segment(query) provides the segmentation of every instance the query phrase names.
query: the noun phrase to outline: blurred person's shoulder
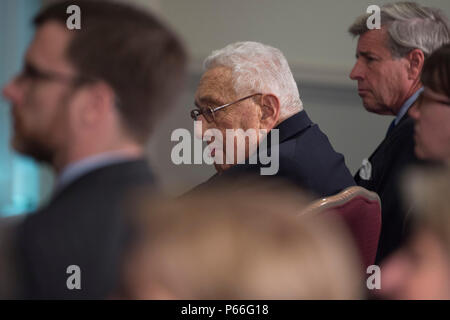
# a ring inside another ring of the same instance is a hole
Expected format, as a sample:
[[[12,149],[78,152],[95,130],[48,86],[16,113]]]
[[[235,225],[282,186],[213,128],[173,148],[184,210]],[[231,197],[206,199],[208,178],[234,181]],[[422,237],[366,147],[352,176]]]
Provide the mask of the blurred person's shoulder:
[[[18,216],[2,217],[0,219],[0,299],[13,299],[18,297],[19,293],[18,294],[19,287],[16,260],[15,254],[16,250],[16,238],[19,228],[25,217],[23,214]]]
[[[6,243],[12,239],[18,228],[21,224],[25,218],[25,215],[16,215],[18,216],[14,216],[0,217],[0,249],[4,248]],[[1,260],[0,258],[0,262],[1,264]]]

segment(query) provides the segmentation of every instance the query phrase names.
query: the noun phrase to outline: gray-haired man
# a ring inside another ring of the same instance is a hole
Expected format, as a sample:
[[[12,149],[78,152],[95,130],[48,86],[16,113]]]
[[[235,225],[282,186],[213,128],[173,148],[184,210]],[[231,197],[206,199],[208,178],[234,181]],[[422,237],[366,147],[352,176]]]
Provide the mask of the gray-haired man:
[[[367,23],[369,14],[358,17],[349,29],[350,35],[359,36],[356,53],[356,62],[350,74],[350,79],[358,81],[358,93],[362,99],[364,107],[370,112],[395,116],[383,141],[371,156],[363,161],[363,167],[357,172],[355,179],[358,184],[379,194],[382,202],[382,228],[376,262],[379,262],[397,248],[402,242],[405,232],[405,208],[400,205],[398,182],[404,169],[410,165],[419,162],[414,154],[414,122],[408,115],[408,109],[415,104],[422,90],[420,76],[424,61],[432,52],[450,40],[450,29],[448,20],[440,10],[423,6],[410,2],[387,4],[381,8],[381,29],[368,30]]]

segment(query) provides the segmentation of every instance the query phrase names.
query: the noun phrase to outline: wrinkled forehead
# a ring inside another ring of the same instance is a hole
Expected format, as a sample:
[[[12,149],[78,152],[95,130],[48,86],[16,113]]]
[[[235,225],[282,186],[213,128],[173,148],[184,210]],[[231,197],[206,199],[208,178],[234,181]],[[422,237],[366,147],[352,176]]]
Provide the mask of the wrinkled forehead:
[[[235,99],[235,91],[233,86],[232,77],[232,72],[230,68],[224,67],[216,67],[206,71],[202,76],[197,89],[196,96],[196,101],[201,102],[205,100],[217,100],[215,101],[204,101],[207,102],[215,102],[223,104],[227,103],[231,99]]]

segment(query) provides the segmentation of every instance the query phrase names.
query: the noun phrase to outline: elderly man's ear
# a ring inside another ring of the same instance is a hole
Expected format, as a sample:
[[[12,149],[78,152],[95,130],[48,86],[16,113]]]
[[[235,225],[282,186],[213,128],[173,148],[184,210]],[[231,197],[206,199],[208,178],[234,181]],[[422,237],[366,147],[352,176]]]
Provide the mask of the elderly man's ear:
[[[270,94],[265,94],[261,98],[260,110],[261,109],[260,129],[265,129],[270,130],[276,126],[279,122],[280,104],[279,100],[276,95]]]

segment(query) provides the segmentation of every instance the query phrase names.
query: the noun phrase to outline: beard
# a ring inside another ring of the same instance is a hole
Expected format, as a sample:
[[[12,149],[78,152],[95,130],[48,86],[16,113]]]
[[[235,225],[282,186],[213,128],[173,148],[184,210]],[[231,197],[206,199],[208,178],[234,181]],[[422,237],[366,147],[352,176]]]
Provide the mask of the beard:
[[[12,147],[18,152],[26,156],[29,156],[33,158],[37,161],[42,162],[51,163],[53,158],[53,151],[48,142],[42,141],[39,137],[33,136],[28,136],[22,133],[15,131],[12,141]]]
[[[32,123],[41,120],[30,118],[34,116],[27,111],[24,115],[23,111],[29,109],[34,104],[38,103],[39,106],[44,106],[46,103],[40,103],[30,97],[21,108],[15,105],[12,106],[12,114],[14,129],[11,146],[18,152],[24,155],[29,156],[40,162],[44,162],[54,166],[54,161],[60,151],[61,141],[67,141],[69,124],[67,111],[68,109],[69,100],[74,92],[71,88],[63,94],[55,104],[57,107],[52,115],[48,115],[51,119],[48,118],[44,120],[46,124],[40,123]]]
[[[50,143],[51,136],[47,136],[40,134],[33,133],[26,129],[26,126],[21,116],[17,113],[13,107],[13,123],[14,129],[12,138],[11,143],[13,149],[19,153],[23,155],[32,157],[37,161],[42,162],[51,163],[54,153],[53,149]]]

